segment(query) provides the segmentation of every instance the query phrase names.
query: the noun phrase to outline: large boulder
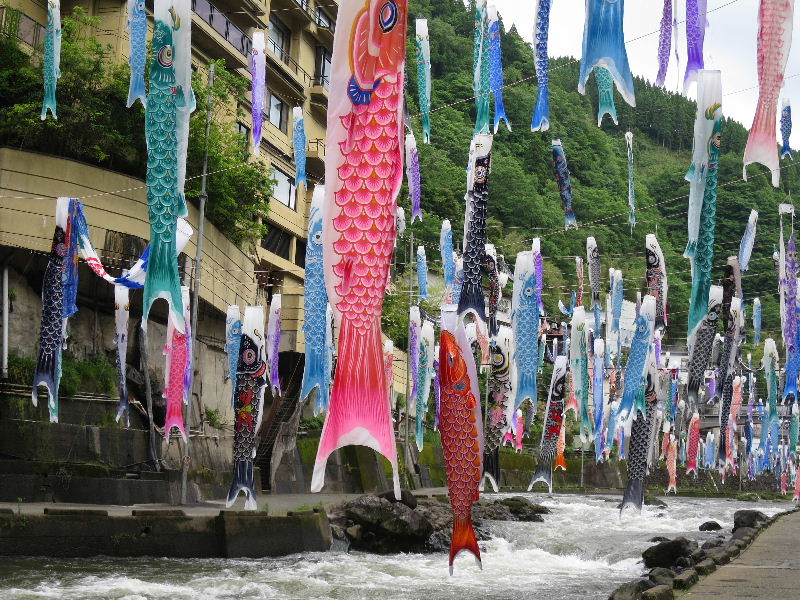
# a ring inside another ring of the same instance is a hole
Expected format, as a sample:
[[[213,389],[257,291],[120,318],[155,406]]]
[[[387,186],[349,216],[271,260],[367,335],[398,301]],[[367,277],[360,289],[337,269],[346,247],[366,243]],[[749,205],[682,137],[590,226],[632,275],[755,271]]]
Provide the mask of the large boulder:
[[[650,571],[648,576],[651,582],[652,582],[656,585],[667,585],[672,586],[672,582],[676,575],[676,573],[670,569],[660,567],[656,567]]]
[[[757,528],[759,525],[768,521],[768,517],[763,512],[755,510],[751,510],[739,510],[734,513],[734,525],[733,529],[734,533],[738,528],[746,527]]]
[[[377,496],[367,495],[355,499],[344,506],[344,517],[360,527],[359,536],[355,539],[351,538],[352,548],[381,553],[408,552],[421,550],[433,531],[433,526],[424,516],[401,502],[393,502]]]
[[[658,585],[642,593],[642,600],[673,600],[674,596],[672,585]]]
[[[669,568],[676,564],[678,559],[682,557],[689,557],[697,548],[697,543],[684,537],[679,537],[672,540],[662,542],[650,547],[642,553],[645,567],[649,568],[660,567]]]
[[[412,509],[416,508],[418,504],[417,498],[412,493],[407,490],[401,490],[401,498],[399,501]],[[398,502],[393,490],[391,490],[378,494],[378,497],[387,499],[391,502]]]
[[[719,536],[708,540],[702,544],[701,548],[704,550],[708,550],[720,547],[724,545],[725,541],[724,537]]]
[[[654,584],[648,579],[641,579],[633,580],[621,585],[609,596],[608,600],[641,600],[642,593],[647,590],[654,587]]]
[[[520,496],[510,497],[495,502],[495,504],[500,504],[506,507],[517,520],[522,521],[543,521],[541,515],[551,513],[550,509],[544,506],[532,503],[526,498]]]
[[[717,531],[722,529],[721,525],[715,521],[708,521],[700,525],[699,531],[703,532],[712,531]]]

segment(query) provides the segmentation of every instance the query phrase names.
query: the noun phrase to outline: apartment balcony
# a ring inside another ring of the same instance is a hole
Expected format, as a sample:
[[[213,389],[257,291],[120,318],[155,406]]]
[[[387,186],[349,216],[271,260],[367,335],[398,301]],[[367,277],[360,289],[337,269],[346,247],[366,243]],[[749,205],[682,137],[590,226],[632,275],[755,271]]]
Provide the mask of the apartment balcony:
[[[294,59],[281,47],[271,38],[268,37],[266,45],[268,50],[266,54],[268,66],[295,90],[298,94],[302,95],[306,89],[312,85],[313,80],[313,76],[300,66],[298,62]]]
[[[247,68],[252,48],[252,40],[219,9],[208,0],[192,0],[192,8],[197,18],[193,20],[197,26],[195,30],[206,35],[193,36],[193,42],[208,53],[212,57],[217,58],[220,54],[220,48],[226,59],[230,59],[233,65]],[[224,41],[219,41],[220,36]]]
[[[0,34],[15,38],[23,42],[33,50],[42,50],[45,37],[45,26],[39,23],[19,10],[6,6],[0,6]]]
[[[327,107],[329,95],[330,79],[328,76],[318,76],[313,78],[310,91],[310,95],[313,102]]]
[[[308,141],[307,154],[306,156],[309,167],[313,167],[322,170],[324,173],[325,165],[326,146],[324,140],[320,139]]]

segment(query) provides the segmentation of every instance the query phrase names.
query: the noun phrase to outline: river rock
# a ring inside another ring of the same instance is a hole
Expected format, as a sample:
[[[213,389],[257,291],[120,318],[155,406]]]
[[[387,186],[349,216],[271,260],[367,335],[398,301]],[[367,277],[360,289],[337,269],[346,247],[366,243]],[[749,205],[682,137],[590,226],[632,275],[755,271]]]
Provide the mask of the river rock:
[[[691,554],[689,558],[696,564],[707,558],[706,550],[701,549],[697,549]]]
[[[708,521],[700,525],[699,530],[703,532],[710,531],[717,531],[722,529],[721,525],[715,521]]]
[[[642,600],[673,600],[674,596],[673,592],[673,588],[670,581],[670,585],[659,585],[643,592],[641,596]]]
[[[699,579],[697,571],[693,569],[688,569],[675,576],[673,583],[673,589],[684,590],[688,589],[696,583],[697,583]]]
[[[677,538],[660,543],[650,547],[642,553],[644,563],[647,568],[660,567],[668,568],[676,564],[678,558],[683,557],[688,557],[697,547],[696,542],[691,541],[682,536]]]
[[[734,532],[743,527],[757,528],[761,524],[767,521],[768,517],[763,512],[755,510],[751,510],[739,510],[734,513],[734,523],[733,530]]]
[[[544,506],[532,503],[526,498],[519,496],[507,498],[497,501],[493,504],[500,504],[508,508],[512,515],[520,521],[525,521],[529,522],[536,521],[540,522],[543,521],[541,515],[551,513],[550,509]]]
[[[377,496],[367,495],[356,499],[346,504],[344,508],[345,517],[356,525],[361,525],[361,536],[357,539],[350,538],[354,548],[385,554],[387,553],[416,551],[420,550],[433,532],[433,527],[430,521],[421,514],[401,502],[393,502]]]
[[[418,500],[412,493],[407,490],[401,490],[401,499],[398,500],[413,510],[418,506]],[[386,499],[393,503],[398,502],[393,490],[391,490],[378,494],[378,497]]]
[[[708,552],[707,554],[710,560],[714,561],[714,564],[719,566],[724,565],[730,562],[730,556],[724,549],[718,548],[720,549],[714,549]]]
[[[669,538],[662,536],[656,536],[654,537],[649,539],[648,542],[655,543],[669,541]]]
[[[649,579],[641,579],[633,580],[621,585],[609,596],[608,600],[640,600],[642,597],[642,593],[655,586]]]
[[[668,507],[667,503],[660,499],[654,496],[648,495],[644,495],[644,505],[649,506],[654,506],[662,508]]]
[[[740,539],[750,542],[757,532],[757,529],[750,527],[740,527],[733,532],[732,539]]]
[[[648,576],[651,582],[652,582],[656,585],[667,585],[672,586],[672,582],[676,575],[676,573],[670,569],[660,567],[656,567],[650,571]]]
[[[725,542],[725,538],[720,536],[715,538],[710,539],[703,543],[701,547],[704,550],[708,550],[722,546]]]
[[[703,575],[708,575],[712,573],[716,570],[716,563],[711,559],[709,558],[697,564],[694,568],[698,574]]]

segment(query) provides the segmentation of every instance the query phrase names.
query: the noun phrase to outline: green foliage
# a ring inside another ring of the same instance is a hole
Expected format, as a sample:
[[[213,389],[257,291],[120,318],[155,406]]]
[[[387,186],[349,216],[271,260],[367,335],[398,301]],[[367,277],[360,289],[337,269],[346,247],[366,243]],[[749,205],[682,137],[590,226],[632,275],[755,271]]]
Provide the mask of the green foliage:
[[[66,396],[72,396],[79,392],[105,394],[114,397],[117,393],[117,373],[115,365],[104,355],[98,354],[90,357],[83,361],[78,360],[69,352],[64,352],[62,356],[62,376],[59,388],[59,394]]]
[[[140,102],[126,109],[130,71],[127,63],[113,63],[107,58],[114,55],[110,46],[103,46],[95,36],[101,20],[90,16],[79,6],[62,19],[61,76],[57,86],[58,119],[40,120],[42,97],[42,60],[39,54],[28,55],[19,48],[17,40],[0,33],[0,145],[62,156],[121,172],[134,177],[144,178],[146,169],[145,112]],[[209,138],[209,164],[207,217],[236,244],[260,239],[266,231],[261,222],[266,214],[273,183],[262,163],[250,163],[246,144],[235,127],[236,108],[244,96],[247,86],[245,78],[226,69],[224,61],[217,61],[213,91],[197,73],[193,80],[198,109],[191,115],[187,175],[193,177],[201,173],[205,146],[206,103],[210,92],[213,97],[214,117]],[[186,180],[186,197],[195,201],[200,197],[200,181],[199,177]]]
[[[324,424],[324,417],[318,417],[305,418],[300,421],[299,427],[306,430],[312,430],[316,431],[321,430]]]
[[[226,428],[227,424],[222,421],[221,414],[218,409],[213,409],[205,408],[205,418],[210,427],[218,430],[222,430]]]
[[[15,349],[9,350],[9,361],[8,382],[21,385],[30,385],[34,377],[36,366],[36,360],[19,355]]]
[[[560,298],[568,306],[570,293],[577,288],[574,256],[586,256],[585,241],[590,234],[596,238],[601,254],[604,275],[610,267],[622,269],[628,301],[645,289],[644,236],[655,232],[664,252],[669,276],[669,326],[663,346],[684,348],[691,283],[689,262],[682,255],[687,239],[686,215],[688,186],[684,176],[689,165],[696,103],[639,78],[635,80],[637,108],[629,107],[619,95],[615,96],[620,126],[615,126],[607,117],[601,129],[596,126],[597,89],[590,81],[585,97],[577,93],[579,61],[567,57],[550,60],[551,130],[536,134],[528,130],[537,92],[532,49],[513,27],[502,36],[506,108],[515,129],[509,133],[503,125],[494,139],[492,174],[490,180],[488,238],[513,267],[517,253],[529,249],[532,237],[540,236],[545,259],[544,304],[550,318],[563,319],[557,307]],[[430,269],[439,270],[438,239],[442,219],[450,219],[458,246],[464,217],[465,167],[474,121],[472,82],[473,25],[470,4],[455,0],[410,0],[410,18],[428,18],[432,40],[432,144],[419,144],[425,217],[423,222],[408,226],[420,243],[426,244]],[[741,124],[726,119],[720,165],[714,280],[717,284],[728,256],[736,253],[751,208],[761,212],[750,271],[743,280],[746,308],[757,294],[762,298],[764,336],[776,337],[780,324],[775,294],[777,284],[771,257],[778,227],[777,207],[797,178],[796,164],[784,160],[781,189],[772,189],[763,167],[749,167],[749,182],[741,182],[742,155],[748,132]],[[562,139],[570,168],[574,194],[574,210],[581,228],[564,232],[561,202],[552,169],[551,139]],[[405,347],[408,299],[401,293],[387,297],[383,331],[401,348]],[[628,223],[626,130],[634,133],[637,226],[631,231]],[[407,102],[415,131],[420,131],[417,85],[408,85]],[[408,81],[416,82],[416,61],[407,61]],[[398,262],[405,262],[405,246],[398,245]],[[395,285],[403,290],[405,278],[398,274]],[[408,216],[411,210],[404,196],[400,195]],[[591,300],[587,284],[584,305]]]

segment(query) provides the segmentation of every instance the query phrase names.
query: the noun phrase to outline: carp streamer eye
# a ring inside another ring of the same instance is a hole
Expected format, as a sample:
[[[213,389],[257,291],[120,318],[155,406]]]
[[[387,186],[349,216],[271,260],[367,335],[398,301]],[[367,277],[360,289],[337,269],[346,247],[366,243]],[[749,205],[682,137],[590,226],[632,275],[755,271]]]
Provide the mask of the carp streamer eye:
[[[246,349],[242,355],[242,359],[245,364],[251,365],[255,362],[256,358],[256,352],[252,349]]]
[[[455,390],[460,392],[465,390],[466,388],[466,382],[462,381],[460,381],[453,385]]]
[[[381,29],[384,33],[388,33],[394,29],[398,21],[398,9],[396,3],[392,0],[390,0],[382,6],[379,17]]]
[[[161,66],[166,67],[171,67],[173,62],[173,52],[172,47],[168,45],[163,47],[159,50],[158,59]]]
[[[533,288],[531,287],[526,287],[524,291],[524,294],[529,297],[533,295]]]
[[[322,233],[320,232],[316,232],[313,236],[312,240],[315,244],[320,245],[321,245],[322,241]]]

